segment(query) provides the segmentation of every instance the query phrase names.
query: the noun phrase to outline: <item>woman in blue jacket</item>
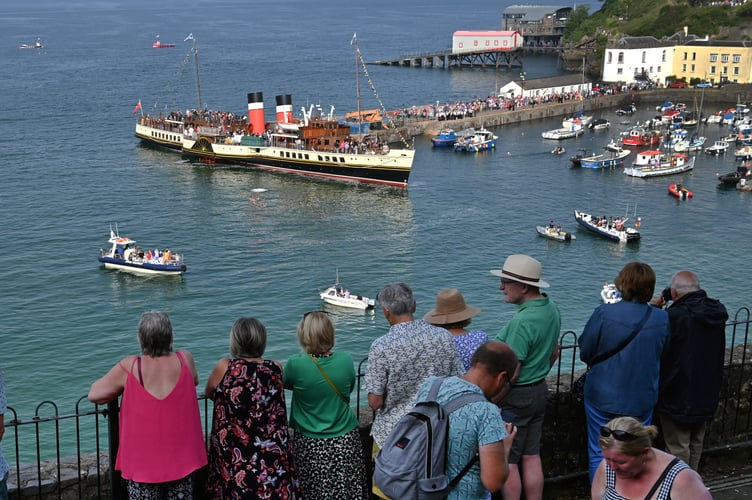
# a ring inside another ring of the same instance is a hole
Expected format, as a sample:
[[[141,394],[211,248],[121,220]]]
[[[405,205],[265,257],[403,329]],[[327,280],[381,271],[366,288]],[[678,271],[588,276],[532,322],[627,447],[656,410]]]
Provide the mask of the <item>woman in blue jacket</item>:
[[[622,296],[622,301],[612,304],[603,304],[594,310],[579,339],[580,359],[590,367],[586,380],[584,392],[588,439],[590,482],[603,458],[599,444],[600,428],[614,418],[621,416],[632,416],[648,426],[652,421],[653,409],[657,401],[661,356],[670,335],[667,311],[649,305],[655,289],[656,275],[648,264],[637,262],[630,262],[624,266],[615,280],[615,284]]]

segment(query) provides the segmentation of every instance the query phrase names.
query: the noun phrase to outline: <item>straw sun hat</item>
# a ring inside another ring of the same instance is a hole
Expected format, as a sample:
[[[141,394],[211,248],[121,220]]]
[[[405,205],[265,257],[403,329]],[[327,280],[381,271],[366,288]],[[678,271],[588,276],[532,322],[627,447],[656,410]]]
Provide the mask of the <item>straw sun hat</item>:
[[[541,262],[529,256],[521,254],[515,254],[507,257],[501,270],[490,270],[491,274],[506,279],[537,287],[547,288],[551,285],[540,279],[542,268]]]
[[[457,289],[444,289],[437,294],[435,308],[424,315],[423,319],[428,322],[435,325],[442,325],[458,323],[464,321],[473,317],[480,313],[480,309],[466,304],[462,295]]]

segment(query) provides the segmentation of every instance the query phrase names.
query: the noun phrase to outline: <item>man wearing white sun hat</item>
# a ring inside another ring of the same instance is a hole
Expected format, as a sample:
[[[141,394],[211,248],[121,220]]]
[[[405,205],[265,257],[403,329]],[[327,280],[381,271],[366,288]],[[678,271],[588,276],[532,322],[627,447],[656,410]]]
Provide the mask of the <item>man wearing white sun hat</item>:
[[[541,279],[542,267],[540,262],[527,255],[517,254],[508,256],[501,270],[491,270],[491,274],[501,278],[500,290],[504,293],[505,302],[517,305],[519,310],[495,338],[508,344],[515,352],[519,360],[519,373],[510,392],[500,404],[505,421],[510,421],[517,426],[518,432],[515,438],[509,462],[510,474],[503,490],[503,499],[508,500],[520,499],[524,489],[524,497],[528,500],[542,499],[544,479],[539,451],[547,394],[546,376],[558,354],[557,344],[561,328],[560,312],[555,303],[539,290],[550,285]]]

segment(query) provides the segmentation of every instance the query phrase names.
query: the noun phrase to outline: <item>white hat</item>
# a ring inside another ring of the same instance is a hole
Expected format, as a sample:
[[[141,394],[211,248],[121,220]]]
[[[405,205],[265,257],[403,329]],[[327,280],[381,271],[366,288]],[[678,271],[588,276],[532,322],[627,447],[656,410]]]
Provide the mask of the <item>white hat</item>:
[[[544,288],[551,286],[546,282],[540,279],[542,268],[542,264],[537,260],[524,254],[515,254],[507,257],[501,270],[490,270],[491,274],[528,285]]]

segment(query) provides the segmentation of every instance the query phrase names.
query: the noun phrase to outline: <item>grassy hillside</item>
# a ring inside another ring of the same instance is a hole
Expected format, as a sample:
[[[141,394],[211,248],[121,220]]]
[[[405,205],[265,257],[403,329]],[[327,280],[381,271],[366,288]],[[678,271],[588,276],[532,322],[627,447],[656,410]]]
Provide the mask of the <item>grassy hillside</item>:
[[[690,34],[721,39],[752,40],[752,1],[742,6],[730,7],[722,5],[711,6],[709,0],[604,0],[600,10],[588,16],[585,7],[578,7],[570,18],[565,34],[565,43],[577,43],[586,38],[610,38],[622,34],[632,36],[653,36],[660,39],[683,30],[686,25]]]

